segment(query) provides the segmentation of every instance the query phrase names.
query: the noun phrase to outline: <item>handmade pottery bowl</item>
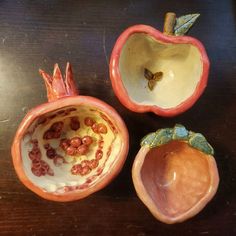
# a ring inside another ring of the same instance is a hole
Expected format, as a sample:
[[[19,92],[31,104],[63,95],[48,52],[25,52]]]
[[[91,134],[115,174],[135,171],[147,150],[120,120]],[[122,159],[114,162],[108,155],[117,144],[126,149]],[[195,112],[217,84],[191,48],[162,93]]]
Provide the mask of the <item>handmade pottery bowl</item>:
[[[167,117],[174,116],[183,112],[190,108],[196,102],[203,92],[207,84],[209,68],[209,61],[205,49],[201,42],[194,38],[185,36],[180,36],[167,34],[165,30],[163,33],[150,26],[144,25],[135,25],[125,30],[119,37],[116,42],[111,55],[110,64],[110,77],[113,89],[120,102],[129,109],[136,112],[153,112],[158,115]]]
[[[127,155],[129,144],[128,132],[122,119],[112,107],[96,98],[79,95],[73,80],[71,68],[69,64],[67,64],[65,82],[64,80],[57,64],[55,64],[54,73],[52,77],[47,74],[43,71],[40,72],[44,79],[47,89],[48,98],[49,102],[41,105],[31,110],[25,117],[21,123],[17,131],[13,142],[12,149],[13,164],[18,175],[23,184],[38,195],[46,199],[57,201],[70,201],[83,198],[99,190],[107,185],[120,171],[125,161]]]
[[[207,203],[211,200],[217,191],[219,180],[218,172],[215,160],[213,156],[213,150],[211,146],[201,134],[195,133],[188,131],[181,125],[177,125],[172,129],[168,128],[159,130],[144,137],[141,143],[141,148],[136,157],[133,165],[132,172],[133,182],[137,193],[139,197],[148,208],[155,218],[165,223],[171,224],[184,221],[189,218],[195,215],[204,208]]]

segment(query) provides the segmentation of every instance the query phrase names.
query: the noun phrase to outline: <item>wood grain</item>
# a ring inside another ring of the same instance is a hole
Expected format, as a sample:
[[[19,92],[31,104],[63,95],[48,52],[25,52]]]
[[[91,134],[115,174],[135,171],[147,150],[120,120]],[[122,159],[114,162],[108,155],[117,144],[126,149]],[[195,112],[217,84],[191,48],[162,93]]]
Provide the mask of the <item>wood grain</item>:
[[[81,1],[28,1],[0,1],[0,149],[0,235],[130,235],[236,235],[236,105],[236,1],[187,1],[158,1],[154,0],[106,1],[87,0]],[[28,110],[46,101],[46,94],[43,82],[38,73],[39,67],[49,72],[57,61],[64,70],[67,60],[72,63],[76,80],[80,93],[97,97],[112,105],[123,117],[128,127],[130,135],[130,149],[127,161],[121,173],[111,184],[101,191],[83,200],[70,203],[58,203],[42,200],[23,186],[17,178],[11,161],[10,146],[18,125]],[[210,58],[211,66],[208,86],[204,94],[193,108],[181,115],[171,119],[161,118],[151,114],[136,114],[129,111],[121,105],[113,93],[109,79],[108,64],[112,48],[119,34],[126,28],[135,24],[147,24],[162,30],[164,14],[168,11],[176,12],[177,16],[189,13],[199,12],[201,16],[189,34],[203,42]],[[162,127],[171,127],[176,123],[182,123],[189,129],[203,133],[215,149],[221,182],[216,197],[202,212],[192,219],[184,223],[170,226],[157,222],[137,197],[132,184],[131,169],[134,157],[139,148],[139,139],[148,133]]]

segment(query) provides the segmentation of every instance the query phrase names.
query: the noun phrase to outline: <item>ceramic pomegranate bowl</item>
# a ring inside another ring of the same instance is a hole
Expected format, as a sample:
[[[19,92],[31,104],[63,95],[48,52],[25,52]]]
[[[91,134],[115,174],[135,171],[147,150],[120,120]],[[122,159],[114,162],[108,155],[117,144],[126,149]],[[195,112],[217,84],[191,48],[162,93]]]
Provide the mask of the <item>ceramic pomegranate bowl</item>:
[[[183,16],[176,19],[174,13],[168,13],[165,20],[164,33],[163,33],[152,27],[147,25],[138,25],[132,26],[127,29],[120,35],[115,44],[111,55],[110,64],[110,77],[113,89],[120,102],[129,109],[136,112],[153,112],[158,115],[167,117],[174,116],[183,112],[190,108],[198,99],[203,92],[207,84],[209,68],[209,61],[204,47],[201,42],[196,39],[191,37],[183,36],[194,22],[199,15],[197,14]]]
[[[41,70],[39,70],[46,84],[48,99],[48,103],[43,104],[33,109],[25,116],[18,129],[15,136],[12,147],[12,151],[13,163],[18,176],[24,185],[43,198],[56,201],[70,201],[83,198],[99,190],[107,185],[120,171],[125,161],[127,155],[129,144],[128,132],[123,121],[114,109],[107,104],[93,97],[79,95],[73,80],[71,65],[67,63],[65,81],[57,64],[55,65],[53,77]]]
[[[205,206],[214,196],[218,188],[219,178],[216,162],[213,156],[214,152],[211,146],[201,134],[186,130],[184,126],[180,125],[176,125],[173,129],[169,128],[159,130],[144,137],[141,142],[141,147],[135,159],[132,170],[132,175],[134,186],[139,197],[156,219],[168,224],[171,224],[184,221],[192,217],[202,210]]]

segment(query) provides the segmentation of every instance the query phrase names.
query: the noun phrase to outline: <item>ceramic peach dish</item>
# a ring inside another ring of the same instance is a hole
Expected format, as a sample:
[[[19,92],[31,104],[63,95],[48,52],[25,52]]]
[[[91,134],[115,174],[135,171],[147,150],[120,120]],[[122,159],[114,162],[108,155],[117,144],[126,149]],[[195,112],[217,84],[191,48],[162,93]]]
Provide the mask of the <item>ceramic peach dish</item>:
[[[219,178],[216,162],[213,156],[214,152],[211,146],[201,134],[186,130],[184,126],[180,125],[176,125],[173,129],[171,128],[161,129],[149,134],[142,139],[141,144],[141,148],[136,156],[132,170],[132,175],[134,186],[139,197],[153,215],[157,219],[165,223],[171,224],[183,221],[195,215],[204,208],[207,203],[213,198],[218,188]]]

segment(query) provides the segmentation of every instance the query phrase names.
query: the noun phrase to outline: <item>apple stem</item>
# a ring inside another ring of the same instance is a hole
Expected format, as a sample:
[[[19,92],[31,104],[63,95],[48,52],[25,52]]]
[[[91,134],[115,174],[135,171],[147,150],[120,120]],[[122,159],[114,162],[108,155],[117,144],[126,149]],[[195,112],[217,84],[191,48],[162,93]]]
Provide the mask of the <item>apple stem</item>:
[[[163,33],[167,35],[174,35],[174,27],[176,23],[176,14],[172,12],[167,12],[165,16],[164,22]]]

